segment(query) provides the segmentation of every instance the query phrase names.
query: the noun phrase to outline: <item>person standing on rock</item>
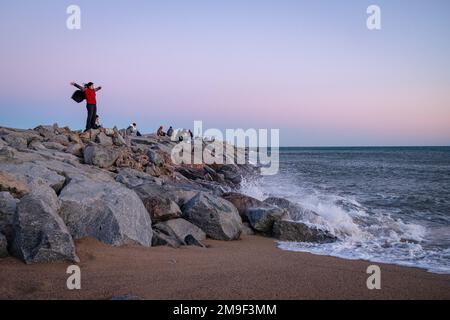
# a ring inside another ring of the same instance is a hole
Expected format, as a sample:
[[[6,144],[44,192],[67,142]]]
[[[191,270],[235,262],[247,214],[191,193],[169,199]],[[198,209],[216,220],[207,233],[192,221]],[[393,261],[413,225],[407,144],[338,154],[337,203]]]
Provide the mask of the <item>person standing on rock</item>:
[[[86,127],[85,132],[96,127],[97,104],[96,97],[96,92],[103,88],[100,86],[96,88],[94,87],[94,83],[90,82],[83,87],[74,82],[70,83],[77,88],[85,93],[87,113]]]

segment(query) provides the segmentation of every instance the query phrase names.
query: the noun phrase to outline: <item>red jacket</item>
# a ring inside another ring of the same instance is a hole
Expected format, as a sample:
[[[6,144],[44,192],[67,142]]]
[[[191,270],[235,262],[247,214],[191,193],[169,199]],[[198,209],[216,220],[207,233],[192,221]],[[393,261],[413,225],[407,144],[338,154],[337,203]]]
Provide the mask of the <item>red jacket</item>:
[[[93,89],[86,88],[85,91],[85,95],[87,104],[96,104],[96,91],[97,90]]]

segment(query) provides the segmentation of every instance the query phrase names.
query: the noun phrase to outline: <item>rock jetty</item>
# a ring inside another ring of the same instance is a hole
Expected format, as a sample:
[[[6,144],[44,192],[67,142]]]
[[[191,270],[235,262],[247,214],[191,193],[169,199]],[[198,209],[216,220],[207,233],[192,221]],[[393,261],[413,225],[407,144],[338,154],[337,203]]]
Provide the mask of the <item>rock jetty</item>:
[[[313,217],[317,215],[285,199],[271,198],[261,201],[238,192],[242,179],[258,176],[258,168],[251,165],[208,165],[174,164],[171,160],[171,150],[178,144],[166,137],[158,137],[153,134],[137,137],[127,136],[125,130],[111,129],[97,129],[82,133],[55,125],[43,125],[27,130],[0,127],[0,258],[12,255],[27,263],[46,263],[56,261],[79,261],[76,251],[75,240],[90,236],[111,246],[134,244],[148,247],[163,245],[178,247],[188,245],[204,246],[202,242],[207,238],[228,241],[238,240],[242,234],[257,234],[287,241],[310,241],[327,242],[337,240],[330,232],[296,221],[305,216]],[[226,145],[227,153],[234,147]]]

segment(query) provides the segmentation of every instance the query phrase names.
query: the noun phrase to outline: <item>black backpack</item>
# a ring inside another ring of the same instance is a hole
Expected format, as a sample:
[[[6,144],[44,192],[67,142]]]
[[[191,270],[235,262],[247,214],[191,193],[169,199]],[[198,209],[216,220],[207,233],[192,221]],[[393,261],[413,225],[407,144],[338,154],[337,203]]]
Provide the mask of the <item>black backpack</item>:
[[[71,98],[75,101],[75,102],[80,103],[85,100],[85,92],[81,90],[78,90],[74,92]]]

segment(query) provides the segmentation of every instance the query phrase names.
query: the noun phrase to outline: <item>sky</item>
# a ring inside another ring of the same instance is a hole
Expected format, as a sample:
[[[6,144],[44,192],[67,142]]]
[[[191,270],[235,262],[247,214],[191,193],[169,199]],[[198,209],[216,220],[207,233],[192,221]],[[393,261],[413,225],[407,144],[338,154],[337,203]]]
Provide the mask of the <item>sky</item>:
[[[91,81],[104,88],[98,94],[98,111],[104,126],[124,128],[135,121],[142,132],[153,132],[160,125],[191,129],[195,120],[202,120],[204,128],[279,129],[281,146],[369,146],[450,145],[450,1],[444,0],[345,0],[114,0],[72,0],[10,1],[0,0],[0,126],[32,128],[40,124],[57,124],[75,129],[84,128],[86,113],[84,104],[77,104],[69,98],[74,91],[69,82],[85,83]],[[81,30],[70,30],[66,27],[67,7],[76,3],[81,9]],[[368,30],[366,8],[374,3],[381,8],[381,30]]]

